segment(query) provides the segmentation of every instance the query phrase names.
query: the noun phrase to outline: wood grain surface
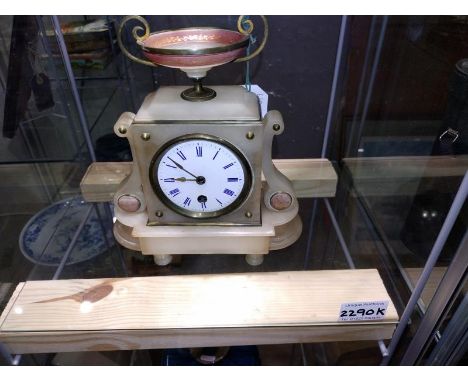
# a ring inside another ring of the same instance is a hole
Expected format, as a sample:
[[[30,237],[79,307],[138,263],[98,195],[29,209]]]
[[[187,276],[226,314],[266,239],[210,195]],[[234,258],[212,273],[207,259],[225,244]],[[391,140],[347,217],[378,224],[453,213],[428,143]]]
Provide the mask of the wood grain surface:
[[[307,342],[389,338],[399,318],[377,271],[369,270],[342,270],[179,276],[78,280],[28,281],[21,286],[2,316],[3,322],[0,327],[0,340],[16,353],[49,351],[61,351],[127,349],[166,347],[212,346],[235,344]],[[337,319],[342,302],[376,301],[389,299],[390,303],[385,320],[340,323]]]

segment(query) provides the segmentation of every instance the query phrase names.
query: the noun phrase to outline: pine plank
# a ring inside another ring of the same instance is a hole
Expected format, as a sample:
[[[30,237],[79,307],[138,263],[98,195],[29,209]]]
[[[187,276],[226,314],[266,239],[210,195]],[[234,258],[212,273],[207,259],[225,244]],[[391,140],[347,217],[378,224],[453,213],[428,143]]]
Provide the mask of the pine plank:
[[[280,326],[336,323],[341,302],[370,301],[389,298],[376,270],[341,270],[253,273],[221,275],[201,275],[108,279],[91,279],[36,281],[26,282],[11,310],[22,309],[20,314],[9,313],[0,330],[23,330],[27,326],[36,330],[62,330],[72,325],[74,330],[163,329],[174,328],[239,327],[280,325]],[[396,311],[390,306],[386,321],[396,322]]]
[[[422,179],[442,179],[447,188],[456,190],[459,186],[460,178],[464,175],[468,167],[468,155],[460,155],[456,156],[411,156],[389,157],[374,157],[344,158],[343,162],[350,173],[353,180],[354,186],[360,194],[364,196],[413,195],[423,190],[424,183],[421,182]],[[427,183],[430,190],[434,187],[431,183]]]
[[[387,157],[374,157],[344,158],[343,161],[351,171],[354,179],[381,179],[435,177],[442,177],[463,176],[468,168],[468,155],[460,155],[456,156],[409,156]]]
[[[87,351],[101,351],[178,348],[227,346],[261,345],[347,341],[364,341],[386,339],[391,338],[395,329],[395,324],[361,324],[326,326],[272,327],[223,328],[189,329],[134,330],[100,331],[78,331],[16,332],[2,333],[0,339],[11,354],[45,353]]]
[[[332,163],[327,159],[275,159],[273,162],[280,172],[290,179],[297,197],[299,198],[324,197],[334,197],[336,193],[336,189],[338,177]]]
[[[8,310],[0,327],[0,342],[5,344],[15,353],[51,351],[101,350],[254,344],[262,344],[390,338],[398,320],[398,316],[377,271],[370,269],[362,270],[301,271],[213,275],[204,275],[77,280],[27,281]],[[390,303],[385,319],[380,321],[338,323],[339,310],[342,302],[372,301],[389,299]]]
[[[16,287],[6,306],[0,316],[0,327],[1,329],[3,323],[6,319],[8,315],[11,311],[20,293],[24,287],[25,283],[21,281]]]
[[[330,161],[326,159],[279,159],[274,161],[275,167],[292,181],[294,189],[298,197],[334,197],[336,192],[337,179],[337,175]],[[90,165],[83,178],[80,185],[82,194],[85,199],[90,202],[98,202],[111,201],[113,196],[120,184],[131,172],[132,162],[95,162]]]
[[[121,182],[130,175],[132,168],[132,162],[95,162],[90,164],[80,184],[80,189],[85,200],[89,202],[101,202],[112,201],[114,194]]]
[[[428,307],[442,280],[447,270],[447,267],[434,267],[421,294],[421,299],[425,306]],[[414,289],[422,273],[423,268],[404,268],[404,269]],[[462,290],[466,293],[468,291],[468,287],[464,286]]]

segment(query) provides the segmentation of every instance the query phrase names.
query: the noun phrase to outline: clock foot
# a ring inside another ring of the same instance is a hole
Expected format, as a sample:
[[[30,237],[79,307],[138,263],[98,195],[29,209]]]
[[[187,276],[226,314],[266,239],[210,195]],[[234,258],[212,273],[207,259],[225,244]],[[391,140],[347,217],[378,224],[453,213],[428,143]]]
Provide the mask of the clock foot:
[[[253,255],[249,254],[245,256],[245,259],[248,264],[252,266],[257,266],[263,263],[263,261],[264,255]]]
[[[172,255],[153,255],[155,263],[156,264],[159,266],[165,266],[171,263],[172,259]]]

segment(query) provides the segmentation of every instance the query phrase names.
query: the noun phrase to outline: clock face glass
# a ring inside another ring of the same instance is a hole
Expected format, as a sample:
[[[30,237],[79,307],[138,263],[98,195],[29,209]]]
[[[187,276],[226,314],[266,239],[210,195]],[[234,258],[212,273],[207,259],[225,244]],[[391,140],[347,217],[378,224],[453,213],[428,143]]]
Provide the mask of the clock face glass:
[[[151,170],[152,183],[160,199],[170,208],[185,215],[193,217],[212,217],[227,213],[238,207],[248,194],[251,182],[250,175],[246,161],[242,154],[232,146],[222,141],[211,138],[195,138],[191,139],[182,139],[171,144],[162,151],[156,158]]]

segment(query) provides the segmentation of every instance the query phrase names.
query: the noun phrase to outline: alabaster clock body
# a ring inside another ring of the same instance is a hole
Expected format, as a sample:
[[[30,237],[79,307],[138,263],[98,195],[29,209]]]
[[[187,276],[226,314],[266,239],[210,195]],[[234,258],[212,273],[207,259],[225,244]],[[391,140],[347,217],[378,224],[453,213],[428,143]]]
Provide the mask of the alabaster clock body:
[[[128,139],[132,151],[133,165],[131,174],[120,186],[114,197],[116,221],[114,228],[115,238],[124,246],[155,257],[156,264],[167,265],[174,254],[244,254],[249,265],[258,265],[270,250],[283,248],[296,241],[300,234],[302,225],[298,216],[298,204],[290,181],[276,169],[271,158],[272,138],[285,130],[281,114],[271,110],[262,119],[257,96],[240,86],[221,86],[213,87],[217,97],[203,102],[191,102],[180,97],[184,87],[163,87],[147,96],[137,114],[127,112],[121,116],[114,127],[117,136]]]

